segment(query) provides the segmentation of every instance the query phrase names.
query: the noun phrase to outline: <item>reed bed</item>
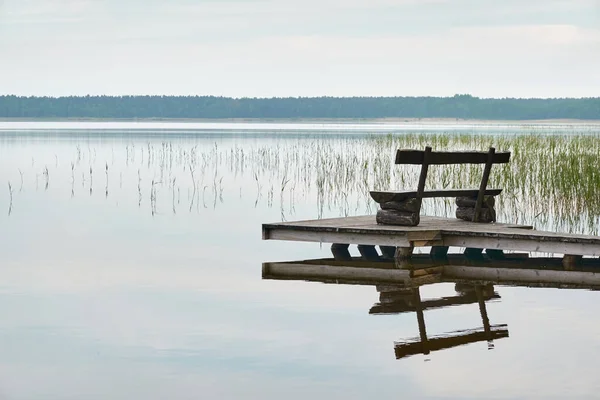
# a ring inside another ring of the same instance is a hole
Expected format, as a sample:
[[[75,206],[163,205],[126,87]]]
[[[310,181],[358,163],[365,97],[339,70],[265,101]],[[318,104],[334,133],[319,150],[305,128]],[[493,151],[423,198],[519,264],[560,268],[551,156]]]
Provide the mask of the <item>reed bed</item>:
[[[34,179],[40,179],[45,190],[63,173],[70,184],[70,192],[73,197],[79,179],[86,193],[92,194],[93,181],[102,186],[104,196],[120,191],[133,191],[139,207],[148,206],[153,215],[170,210],[175,214],[183,201],[186,212],[209,206],[215,207],[235,201],[243,195],[252,197],[255,206],[280,207],[282,219],[293,218],[296,205],[315,203],[317,207],[314,217],[355,215],[375,212],[376,204],[370,199],[369,190],[415,190],[420,166],[397,166],[393,164],[395,151],[399,148],[422,149],[429,145],[435,150],[486,150],[492,145],[499,151],[512,151],[511,163],[493,168],[489,187],[504,188],[497,202],[498,221],[532,224],[537,228],[597,234],[600,220],[600,136],[596,133],[547,134],[535,132],[521,134],[467,134],[421,133],[389,135],[355,136],[316,135],[308,137],[279,137],[258,141],[241,140],[225,144],[177,141],[130,143],[99,155],[95,148],[84,149],[78,144],[69,160],[60,160],[55,155],[50,163],[45,163]],[[483,166],[449,165],[431,167],[426,185],[430,188],[457,188],[478,187]],[[454,199],[426,199],[423,213],[450,216],[455,212]],[[23,166],[15,166],[14,182],[21,181],[19,192],[23,189]],[[9,183],[12,213],[18,202],[18,194]],[[95,177],[94,170],[104,173]]]

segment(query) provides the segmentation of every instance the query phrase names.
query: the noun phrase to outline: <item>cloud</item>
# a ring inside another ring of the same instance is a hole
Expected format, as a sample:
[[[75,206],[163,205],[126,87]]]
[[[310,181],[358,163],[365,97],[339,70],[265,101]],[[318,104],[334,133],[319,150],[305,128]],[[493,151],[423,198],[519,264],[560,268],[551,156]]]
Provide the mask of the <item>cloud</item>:
[[[353,0],[344,3],[332,0],[298,2],[266,0],[246,1],[127,1],[61,0],[56,8],[50,0],[12,0],[5,5],[0,25],[0,53],[5,56],[4,68],[7,72],[0,82],[4,89],[14,93],[115,93],[218,94],[237,96],[306,95],[360,95],[429,94],[446,95],[469,92],[483,96],[590,96],[600,81],[597,71],[600,65],[598,5],[593,1],[535,0],[524,4],[515,0],[500,2],[462,0],[429,2],[380,0],[373,1]]]

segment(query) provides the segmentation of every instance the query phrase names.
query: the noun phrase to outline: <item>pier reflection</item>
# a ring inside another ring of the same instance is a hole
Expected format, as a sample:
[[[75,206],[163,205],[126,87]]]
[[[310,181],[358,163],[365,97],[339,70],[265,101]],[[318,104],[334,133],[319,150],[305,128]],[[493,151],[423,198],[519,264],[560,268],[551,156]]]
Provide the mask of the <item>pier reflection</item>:
[[[507,324],[491,324],[485,303],[502,299],[493,285],[561,288],[600,290],[600,262],[596,259],[587,260],[578,267],[565,269],[560,259],[546,258],[530,258],[524,255],[515,255],[502,260],[478,259],[461,260],[459,256],[452,256],[444,260],[431,260],[428,255],[415,255],[409,269],[398,268],[396,262],[388,260],[368,261],[361,257],[351,257],[345,260],[333,259],[320,259],[262,264],[262,279],[310,281],[333,284],[366,285],[373,286],[379,294],[379,301],[370,307],[369,314],[415,314],[419,336],[412,338],[400,339],[394,342],[395,358],[400,359],[418,354],[426,355],[433,352],[479,342],[487,342],[488,349],[493,349],[495,340],[510,337]],[[477,303],[482,325],[437,335],[429,335],[426,324],[425,311]],[[423,286],[449,282],[454,283],[455,295],[444,297],[421,299],[421,290]]]
[[[489,349],[493,348],[493,340],[509,337],[507,324],[491,325],[487,314],[486,301],[500,298],[491,284],[483,285],[456,284],[455,288],[457,295],[453,296],[422,300],[419,287],[409,288],[386,286],[377,288],[380,294],[380,301],[370,309],[369,314],[389,314],[416,313],[419,332],[419,337],[400,340],[394,343],[394,351],[397,359],[419,354],[427,355],[432,352],[487,340]],[[428,336],[427,331],[424,311],[474,303],[478,304],[482,323],[481,327],[450,332],[435,336]]]

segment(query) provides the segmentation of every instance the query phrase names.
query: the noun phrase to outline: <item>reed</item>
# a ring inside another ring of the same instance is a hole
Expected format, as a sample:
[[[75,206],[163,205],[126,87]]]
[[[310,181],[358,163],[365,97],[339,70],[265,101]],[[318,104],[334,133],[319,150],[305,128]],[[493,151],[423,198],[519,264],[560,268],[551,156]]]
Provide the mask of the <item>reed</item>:
[[[497,202],[498,221],[532,224],[538,228],[583,233],[597,233],[600,225],[600,196],[596,195],[600,184],[600,136],[598,132],[570,132],[566,134],[549,134],[535,129],[518,134],[409,133],[384,135],[315,135],[274,137],[266,141],[238,141],[220,145],[200,141],[124,144],[122,149],[115,148],[110,170],[119,172],[119,191],[133,190],[137,186],[139,208],[144,197],[150,195],[149,204],[154,213],[161,206],[175,209],[175,192],[187,191],[189,200],[189,211],[199,210],[200,201],[205,206],[241,200],[243,191],[250,191],[255,206],[277,207],[289,214],[282,217],[290,219],[299,204],[316,204],[315,217],[352,215],[374,213],[377,205],[370,199],[369,190],[415,190],[420,167],[393,165],[395,151],[400,148],[422,149],[429,145],[435,150],[486,150],[492,145],[499,151],[512,151],[511,163],[493,168],[489,186],[504,188]],[[431,167],[426,186],[445,188],[478,187],[482,166],[448,165]],[[90,194],[93,186],[93,168],[104,168],[106,176],[106,194],[108,198],[109,166],[95,163],[96,149],[89,147],[86,153],[77,144],[69,170],[68,164],[63,167],[73,184],[76,166],[83,162],[88,163]],[[452,199],[425,199],[422,212],[429,214],[452,216],[456,210]],[[172,194],[160,202],[156,195],[163,184]],[[142,177],[150,182],[150,190],[142,189]],[[48,184],[50,169],[46,166],[42,174]],[[204,177],[210,177],[212,182],[205,186]],[[87,178],[82,171],[82,186]],[[23,188],[23,172],[19,169]],[[60,171],[61,163],[53,169]]]

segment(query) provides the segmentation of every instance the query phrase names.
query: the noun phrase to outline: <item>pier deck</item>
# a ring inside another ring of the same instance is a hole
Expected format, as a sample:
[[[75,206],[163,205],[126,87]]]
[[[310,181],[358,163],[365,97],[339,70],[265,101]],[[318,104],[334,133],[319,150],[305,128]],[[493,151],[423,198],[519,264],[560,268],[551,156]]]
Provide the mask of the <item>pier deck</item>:
[[[378,225],[374,215],[265,224],[262,225],[263,240],[307,241],[312,242],[405,247],[448,246],[482,249],[512,250],[580,256],[600,256],[600,237],[594,236],[540,231],[534,230],[532,226],[500,223],[475,223],[452,218],[422,216],[419,226]]]

